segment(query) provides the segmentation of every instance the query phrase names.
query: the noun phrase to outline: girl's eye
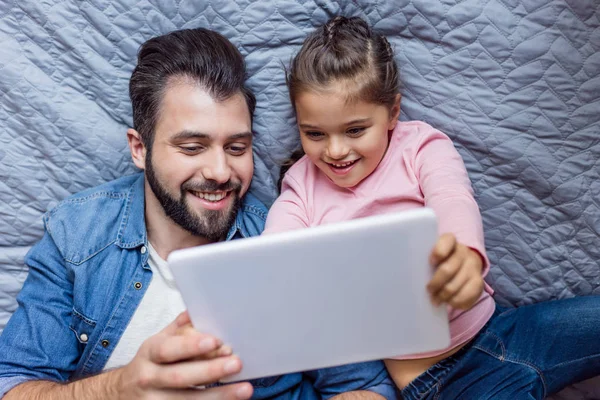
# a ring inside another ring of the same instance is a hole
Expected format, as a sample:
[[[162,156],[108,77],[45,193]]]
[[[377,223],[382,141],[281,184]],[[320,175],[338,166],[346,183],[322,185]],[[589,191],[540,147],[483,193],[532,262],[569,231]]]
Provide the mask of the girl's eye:
[[[356,128],[351,128],[347,130],[347,134],[351,136],[358,136],[362,134],[364,132],[365,128],[363,127],[354,127]]]
[[[314,131],[309,131],[305,132],[305,135],[312,139],[318,139],[324,136],[322,132]]]

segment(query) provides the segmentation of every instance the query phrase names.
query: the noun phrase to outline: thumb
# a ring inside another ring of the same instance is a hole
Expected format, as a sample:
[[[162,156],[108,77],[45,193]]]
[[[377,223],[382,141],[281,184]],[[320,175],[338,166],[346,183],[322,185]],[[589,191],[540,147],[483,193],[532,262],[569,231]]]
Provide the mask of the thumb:
[[[457,245],[456,239],[454,235],[449,233],[447,233],[440,236],[433,249],[431,253],[429,261],[432,266],[437,266],[445,260],[454,252]]]

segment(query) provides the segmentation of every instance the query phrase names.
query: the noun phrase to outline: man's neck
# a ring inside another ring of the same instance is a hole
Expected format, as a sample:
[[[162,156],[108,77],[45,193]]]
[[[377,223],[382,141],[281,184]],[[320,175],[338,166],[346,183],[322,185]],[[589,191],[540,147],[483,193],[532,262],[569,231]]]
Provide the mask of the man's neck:
[[[154,249],[162,259],[166,260],[169,254],[175,250],[207,244],[210,242],[207,239],[202,237],[196,236],[181,227],[165,214],[164,210],[160,204],[149,186],[148,181],[145,184],[145,216],[148,239]]]

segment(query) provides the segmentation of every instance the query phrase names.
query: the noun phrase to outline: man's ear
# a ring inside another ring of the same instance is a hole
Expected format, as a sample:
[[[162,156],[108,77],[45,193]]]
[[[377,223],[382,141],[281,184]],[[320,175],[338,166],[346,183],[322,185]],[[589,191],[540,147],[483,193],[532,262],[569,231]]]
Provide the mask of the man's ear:
[[[145,168],[146,149],[141,138],[141,135],[135,130],[131,128],[127,130],[127,138],[130,151],[134,164],[140,169],[144,170]]]
[[[397,124],[400,113],[401,94],[397,94],[393,105],[391,109],[390,110],[390,119],[389,123],[388,130],[393,130]]]

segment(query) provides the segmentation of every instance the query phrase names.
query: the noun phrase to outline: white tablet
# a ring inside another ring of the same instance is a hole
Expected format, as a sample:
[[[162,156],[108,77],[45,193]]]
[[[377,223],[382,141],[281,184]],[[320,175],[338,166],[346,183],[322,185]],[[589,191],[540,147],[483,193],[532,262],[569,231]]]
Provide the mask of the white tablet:
[[[242,372],[226,381],[236,381],[341,365],[445,348],[450,342],[446,306],[433,307],[425,287],[433,272],[427,260],[437,238],[437,221],[432,210],[424,208],[405,212],[383,215],[283,233],[219,243],[176,251],[169,256],[168,261],[196,329],[216,336],[232,347],[243,363]]]

